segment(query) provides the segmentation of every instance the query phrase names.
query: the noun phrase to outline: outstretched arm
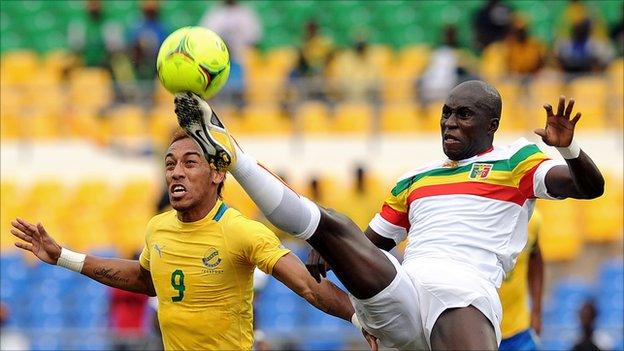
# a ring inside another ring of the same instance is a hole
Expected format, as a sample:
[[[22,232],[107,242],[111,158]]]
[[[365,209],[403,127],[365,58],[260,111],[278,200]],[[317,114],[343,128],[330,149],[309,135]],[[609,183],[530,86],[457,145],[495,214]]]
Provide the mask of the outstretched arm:
[[[548,104],[543,105],[547,115],[547,121],[545,129],[536,129],[535,133],[542,137],[545,144],[556,147],[565,159],[567,166],[556,166],[549,170],[545,178],[546,187],[549,193],[555,197],[564,198],[568,197],[580,199],[591,199],[601,196],[604,191],[604,180],[601,173],[589,156],[578,147],[573,139],[575,127],[581,116],[580,112],[570,119],[575,101],[571,98],[566,108],[566,100],[565,96],[561,96],[558,103],[557,114],[553,113],[552,106]]]
[[[293,291],[305,299],[310,303],[322,311],[350,322],[355,311],[347,294],[336,286],[330,281],[326,279],[321,279],[319,283],[310,275],[303,264],[296,255],[289,253],[279,259],[273,268],[272,275]]]
[[[14,244],[19,248],[31,252],[42,261],[54,265],[59,265],[83,274],[103,284],[113,287],[133,292],[141,293],[152,296],[156,296],[150,272],[140,266],[139,262],[134,260],[110,259],[75,253],[61,247],[47,232],[41,223],[35,225],[17,217],[12,223],[11,233],[22,240]]]

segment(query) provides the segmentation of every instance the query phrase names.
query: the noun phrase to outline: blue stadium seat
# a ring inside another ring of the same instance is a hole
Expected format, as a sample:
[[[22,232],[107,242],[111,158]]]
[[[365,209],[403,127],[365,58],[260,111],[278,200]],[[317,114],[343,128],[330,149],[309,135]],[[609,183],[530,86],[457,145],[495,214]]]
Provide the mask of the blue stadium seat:
[[[309,351],[313,351],[320,350],[318,351],[335,350],[341,350],[345,348],[345,343],[340,340],[344,338],[337,334],[336,340],[307,340],[299,344],[299,349]]]

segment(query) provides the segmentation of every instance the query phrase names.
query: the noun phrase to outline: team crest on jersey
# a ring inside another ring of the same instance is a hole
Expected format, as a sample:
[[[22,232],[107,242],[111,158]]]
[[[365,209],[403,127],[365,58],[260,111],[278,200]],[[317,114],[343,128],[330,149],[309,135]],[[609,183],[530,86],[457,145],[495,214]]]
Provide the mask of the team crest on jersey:
[[[219,255],[219,251],[216,248],[212,247],[207,250],[203,256],[202,261],[205,267],[206,267],[210,270],[214,270],[218,268],[222,260]]]
[[[492,168],[492,164],[476,163],[475,162],[472,166],[469,176],[469,179],[479,180],[483,180],[488,178],[489,175]]]

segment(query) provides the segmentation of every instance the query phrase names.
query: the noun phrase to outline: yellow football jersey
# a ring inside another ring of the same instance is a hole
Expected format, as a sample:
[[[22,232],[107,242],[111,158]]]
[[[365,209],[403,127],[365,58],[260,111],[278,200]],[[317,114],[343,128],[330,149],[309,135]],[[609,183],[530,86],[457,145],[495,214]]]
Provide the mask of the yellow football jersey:
[[[218,201],[205,218],[189,224],[178,220],[175,209],[153,217],[147,225],[144,249],[140,257],[140,264],[150,271],[159,303],[158,314],[165,350],[251,350],[253,343],[253,331],[252,327],[253,271],[256,266],[270,275],[276,262],[290,251],[282,247],[276,236],[261,223],[248,219],[234,209],[227,207],[222,201]]]
[[[514,269],[508,273],[499,290],[499,294],[503,310],[503,317],[501,325],[501,329],[503,338],[508,338],[530,327],[530,317],[528,287],[528,265],[530,253],[538,243],[538,234],[541,228],[542,220],[541,214],[535,209],[529,222],[528,229],[528,239],[525,247],[518,257]]]

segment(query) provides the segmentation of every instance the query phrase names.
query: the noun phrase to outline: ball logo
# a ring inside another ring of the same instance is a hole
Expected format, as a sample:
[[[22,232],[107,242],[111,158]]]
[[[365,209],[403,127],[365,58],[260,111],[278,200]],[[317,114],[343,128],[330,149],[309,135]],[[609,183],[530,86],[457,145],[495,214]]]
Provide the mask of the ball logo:
[[[481,180],[487,179],[492,168],[492,164],[475,163],[472,166],[469,176],[470,179]]]
[[[219,254],[218,250],[214,248],[211,248],[207,250],[202,259],[202,263],[208,268],[211,269],[216,269],[220,264],[222,260],[219,256]]]

